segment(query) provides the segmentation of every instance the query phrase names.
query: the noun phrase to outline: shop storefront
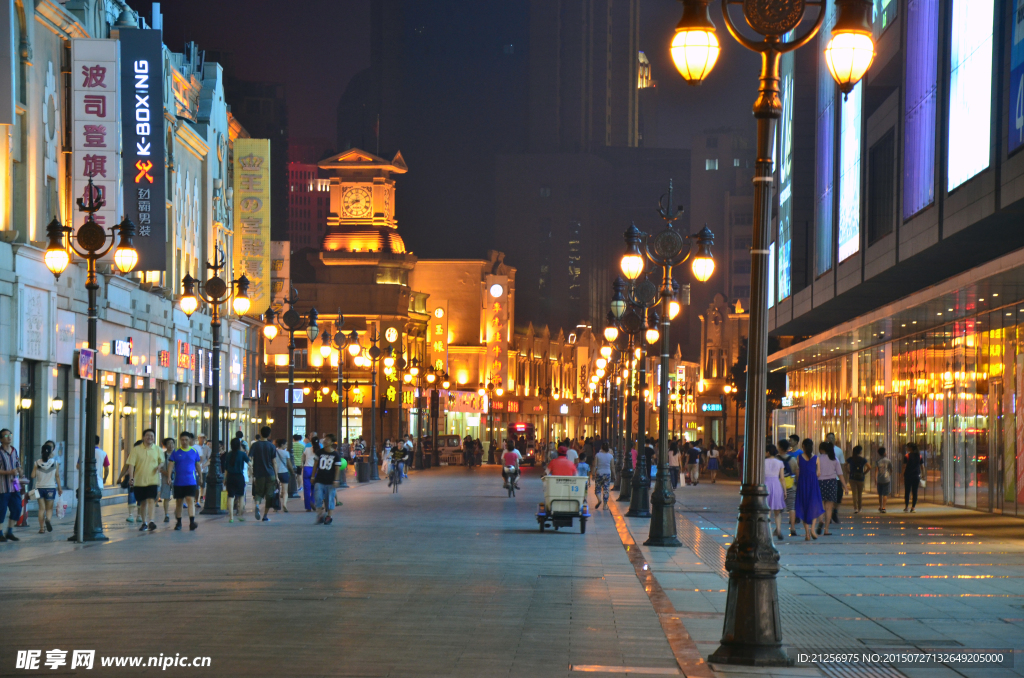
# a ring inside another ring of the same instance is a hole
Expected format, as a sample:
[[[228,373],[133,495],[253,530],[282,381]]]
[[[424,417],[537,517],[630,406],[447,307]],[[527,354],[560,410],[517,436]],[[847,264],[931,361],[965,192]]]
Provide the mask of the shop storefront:
[[[853,445],[861,445],[871,460],[876,459],[878,447],[885,447],[898,472],[903,448],[908,441],[916,441],[924,457],[926,486],[920,491],[926,501],[1024,516],[1024,425],[1024,342],[1024,308],[1005,308],[997,312],[960,320],[934,329],[787,373],[787,407],[774,413],[775,435],[795,434],[818,441],[831,431],[848,454]],[[902,483],[895,482],[892,488],[902,494]]]

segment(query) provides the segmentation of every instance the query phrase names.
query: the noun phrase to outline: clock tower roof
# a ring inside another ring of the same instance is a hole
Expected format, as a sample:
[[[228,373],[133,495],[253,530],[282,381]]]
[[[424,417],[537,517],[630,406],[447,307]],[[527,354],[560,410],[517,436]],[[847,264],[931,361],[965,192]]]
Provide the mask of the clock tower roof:
[[[328,170],[343,171],[357,170],[362,171],[368,170],[376,172],[383,176],[391,174],[403,174],[407,172],[408,168],[400,152],[397,152],[393,159],[389,161],[357,148],[352,148],[319,162],[318,166],[322,169]]]

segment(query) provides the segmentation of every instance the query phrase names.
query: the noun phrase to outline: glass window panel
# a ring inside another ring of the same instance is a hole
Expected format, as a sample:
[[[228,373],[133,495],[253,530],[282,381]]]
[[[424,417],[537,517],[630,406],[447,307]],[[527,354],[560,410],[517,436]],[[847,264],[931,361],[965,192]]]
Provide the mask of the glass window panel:
[[[989,166],[990,158],[990,131],[994,0],[953,0],[950,75],[950,108],[948,138],[949,153],[948,164],[948,190],[953,190]]]
[[[843,261],[859,251],[860,240],[861,172],[861,135],[862,85],[858,84],[841,104],[840,157],[839,218],[838,261]]]
[[[904,153],[904,187],[903,216],[908,218],[933,203],[935,179],[935,142],[939,0],[909,0],[907,11],[907,45]]]

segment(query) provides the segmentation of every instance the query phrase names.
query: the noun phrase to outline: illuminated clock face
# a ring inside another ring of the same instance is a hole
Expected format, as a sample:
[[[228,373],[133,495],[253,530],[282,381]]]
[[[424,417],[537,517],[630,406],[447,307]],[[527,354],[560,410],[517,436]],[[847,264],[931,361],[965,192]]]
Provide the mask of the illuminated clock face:
[[[371,199],[370,192],[364,188],[350,188],[344,193],[343,204],[345,212],[348,216],[359,217],[365,216],[369,214],[371,207]]]
[[[443,308],[439,307],[437,307],[434,311],[434,316],[439,319],[443,318],[444,316],[444,312]]]
[[[504,291],[503,286],[499,283],[495,283],[490,286],[489,292],[492,297],[497,298],[501,296]]]
[[[397,329],[393,327],[388,327],[385,333],[386,340],[390,343],[394,343],[398,337],[398,333]]]

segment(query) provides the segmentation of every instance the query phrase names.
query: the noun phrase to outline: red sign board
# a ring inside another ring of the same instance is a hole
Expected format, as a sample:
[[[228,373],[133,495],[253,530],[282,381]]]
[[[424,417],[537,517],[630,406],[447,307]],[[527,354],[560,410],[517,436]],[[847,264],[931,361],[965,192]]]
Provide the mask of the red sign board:
[[[158,365],[161,367],[170,367],[170,352],[165,350],[159,350],[158,353]]]

